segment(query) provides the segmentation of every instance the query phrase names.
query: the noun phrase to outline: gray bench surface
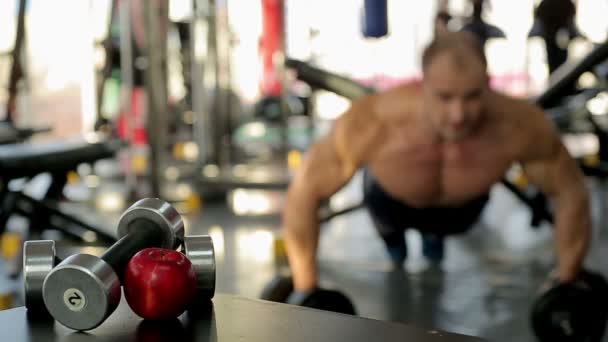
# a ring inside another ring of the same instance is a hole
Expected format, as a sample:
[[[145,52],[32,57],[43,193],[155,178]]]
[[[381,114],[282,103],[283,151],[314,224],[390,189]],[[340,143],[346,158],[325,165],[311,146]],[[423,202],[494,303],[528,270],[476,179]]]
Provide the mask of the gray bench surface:
[[[52,320],[41,321],[28,318],[26,309],[22,307],[0,311],[0,341],[22,342],[29,341],[67,341],[71,342],[98,341],[216,341],[224,342],[251,341],[269,342],[288,341],[298,342],[329,341],[368,342],[372,341],[451,342],[464,342],[483,341],[478,338],[425,329],[411,325],[373,320],[300,307],[229,295],[218,295],[206,305],[200,305],[196,313],[186,313],[173,321],[163,322],[144,321],[133,313],[123,298],[117,310],[100,326],[87,332],[75,332]]]

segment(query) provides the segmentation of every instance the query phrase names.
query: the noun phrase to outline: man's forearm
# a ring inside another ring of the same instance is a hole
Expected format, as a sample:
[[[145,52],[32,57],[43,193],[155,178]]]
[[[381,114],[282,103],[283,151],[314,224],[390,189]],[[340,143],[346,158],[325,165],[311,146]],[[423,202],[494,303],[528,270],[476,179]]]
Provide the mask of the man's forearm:
[[[574,280],[581,268],[588,249],[591,236],[591,220],[589,200],[586,192],[574,196],[562,196],[556,201],[555,232],[555,241],[558,258],[558,274],[560,282],[569,282]]]
[[[317,286],[317,273],[316,256],[319,234],[319,222],[317,214],[320,202],[304,192],[293,191],[292,188],[288,194],[287,204],[283,216],[283,228],[288,256],[294,282],[294,288],[297,290],[307,290]]]

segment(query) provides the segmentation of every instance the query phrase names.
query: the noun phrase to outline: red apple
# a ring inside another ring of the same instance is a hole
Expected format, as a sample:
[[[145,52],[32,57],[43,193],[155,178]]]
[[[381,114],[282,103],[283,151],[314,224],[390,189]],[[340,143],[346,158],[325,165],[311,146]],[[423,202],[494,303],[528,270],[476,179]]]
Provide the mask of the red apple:
[[[137,253],[128,263],[124,279],[124,291],[126,299],[133,311],[144,319],[157,320],[164,320],[177,317],[182,314],[195,297],[197,287],[196,276],[190,260],[183,254],[174,250],[158,248],[147,248]]]

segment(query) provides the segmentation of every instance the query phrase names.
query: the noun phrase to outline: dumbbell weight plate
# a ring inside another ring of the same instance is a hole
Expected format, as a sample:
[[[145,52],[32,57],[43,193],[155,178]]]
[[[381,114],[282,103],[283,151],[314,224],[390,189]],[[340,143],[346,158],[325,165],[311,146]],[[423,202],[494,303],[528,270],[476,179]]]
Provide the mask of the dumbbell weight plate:
[[[197,277],[197,283],[199,298],[205,298],[209,299],[213,298],[215,291],[216,274],[215,257],[213,242],[210,236],[206,235],[197,235],[195,236],[187,236],[184,238],[183,251],[191,262]]]
[[[155,198],[145,198],[135,203],[125,211],[120,218],[117,233],[119,239],[130,233],[132,228],[131,223],[134,221],[144,219],[151,221],[159,227],[163,229],[165,236],[162,248],[173,249],[177,248],[184,236],[184,224],[181,216],[173,206],[162,200]]]
[[[319,288],[305,292],[294,292],[293,282],[292,277],[284,276],[279,274],[274,277],[266,286],[262,292],[261,299],[277,302],[281,302],[290,304],[323,310],[353,315],[356,315],[356,310],[351,300],[343,293],[338,291]]]
[[[23,261],[24,283],[25,306],[29,310],[47,312],[43,300],[43,284],[46,277],[51,271],[55,265],[56,261],[56,257],[55,242],[51,240],[41,240],[37,241],[25,241],[23,248]]]
[[[292,292],[287,299],[286,303],[295,305],[340,313],[352,315],[356,315],[356,311],[352,302],[344,293],[335,290],[318,289],[308,292]]]
[[[594,296],[591,288],[584,281],[579,281],[569,284],[559,284],[549,289],[536,300],[533,306],[532,315],[532,325],[534,332],[540,341],[594,341],[591,337],[597,329],[597,309],[594,311],[595,301]]]
[[[67,258],[56,267],[60,272],[55,271],[50,273],[44,281],[44,303],[53,317],[62,324],[75,330],[86,330],[93,329],[104,321],[107,317],[119,305],[121,294],[120,281],[110,265],[98,257],[86,254],[76,254]]]
[[[283,276],[279,274],[274,277],[264,288],[260,297],[261,299],[270,301],[277,302],[285,303],[290,294],[293,292],[293,281],[291,277]]]

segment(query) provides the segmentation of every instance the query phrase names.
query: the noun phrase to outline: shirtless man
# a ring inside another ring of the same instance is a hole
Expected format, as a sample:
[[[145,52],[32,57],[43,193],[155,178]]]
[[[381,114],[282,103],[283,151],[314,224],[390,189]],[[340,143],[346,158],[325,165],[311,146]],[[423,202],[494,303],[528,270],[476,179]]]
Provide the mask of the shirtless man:
[[[432,260],[441,261],[443,236],[465,231],[476,221],[486,202],[491,187],[500,180],[513,163],[520,163],[529,179],[552,200],[555,210],[554,225],[557,260],[557,276],[561,282],[573,281],[581,268],[590,240],[591,222],[587,191],[582,173],[561,142],[559,133],[541,109],[524,100],[517,99],[498,93],[490,88],[483,51],[478,40],[468,32],[440,34],[426,49],[422,58],[423,80],[419,83],[405,85],[358,100],[338,119],[330,133],[313,145],[289,187],[283,225],[290,266],[292,270],[295,290],[308,291],[317,285],[316,255],[319,236],[319,223],[317,212],[322,201],[328,198],[348,182],[359,168],[366,169],[365,202],[392,259],[398,267],[406,257],[403,232],[406,227],[414,227],[422,233],[424,242],[423,253]]]

